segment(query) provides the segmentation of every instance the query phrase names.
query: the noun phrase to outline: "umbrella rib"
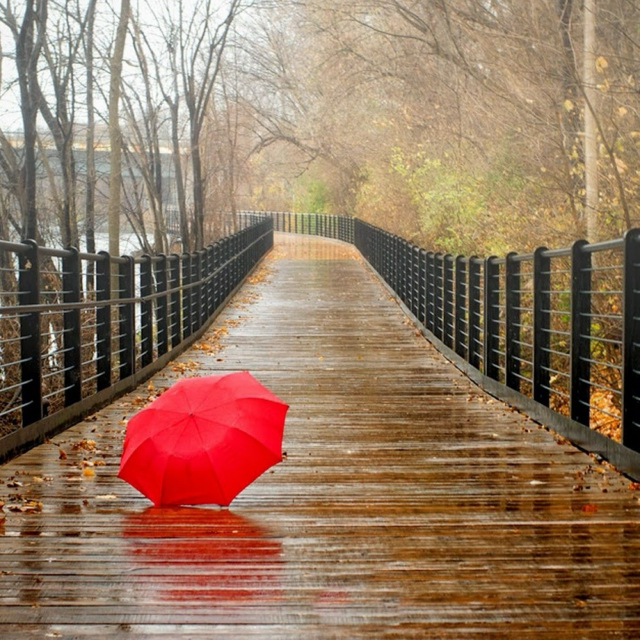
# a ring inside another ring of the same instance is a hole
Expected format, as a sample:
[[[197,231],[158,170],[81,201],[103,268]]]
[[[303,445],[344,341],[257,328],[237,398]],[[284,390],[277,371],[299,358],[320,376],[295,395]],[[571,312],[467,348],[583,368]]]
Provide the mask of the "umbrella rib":
[[[200,420],[206,421],[210,424],[220,426],[230,430],[234,430],[240,432],[245,436],[249,438],[260,445],[260,447],[267,451],[273,452],[261,441],[252,434],[244,429],[242,425],[232,424],[228,424],[224,422],[217,419],[211,419],[204,416],[200,416]]]
[[[275,464],[281,460],[275,455],[273,451],[266,446],[258,439],[253,436],[242,429],[238,427],[231,427],[231,430],[235,430],[241,433],[248,438],[255,442],[260,448],[274,456],[276,459]]]
[[[167,475],[166,470],[167,472],[167,466],[165,466],[162,476],[162,481],[160,487],[160,502],[162,502],[162,498],[164,493],[164,489],[165,481]],[[176,439],[178,442],[182,437],[187,428],[189,423],[188,419],[185,421],[179,436]]]
[[[258,396],[247,395],[247,396],[244,395],[239,397],[235,397],[215,405],[215,409],[217,410],[233,403],[242,402],[246,400],[255,400],[283,406],[289,406],[283,401],[278,399],[270,398],[266,398]]]
[[[226,502],[226,495],[224,490],[220,482],[216,471],[215,466],[212,461],[210,455],[210,451],[206,448],[204,439],[200,430],[200,426],[196,421],[196,431],[201,442],[203,450],[207,453],[207,459],[214,479],[217,485],[221,495]]]

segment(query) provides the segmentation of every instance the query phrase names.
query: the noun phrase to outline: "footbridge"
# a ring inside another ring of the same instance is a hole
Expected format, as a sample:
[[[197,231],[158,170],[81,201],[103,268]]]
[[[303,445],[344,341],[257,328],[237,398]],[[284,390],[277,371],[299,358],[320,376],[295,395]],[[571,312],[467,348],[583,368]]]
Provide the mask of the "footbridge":
[[[483,259],[433,254],[366,223],[343,217],[246,212],[242,231],[194,255],[115,258],[2,243],[4,284],[2,295],[2,454],[7,461],[0,468],[0,630],[3,638],[104,636],[276,638],[632,638],[640,635],[640,466],[638,462],[638,235],[633,231],[620,241]],[[241,493],[228,508],[156,508],[116,476],[127,418],[180,377],[233,371],[246,368],[291,406],[286,423],[283,461]]]

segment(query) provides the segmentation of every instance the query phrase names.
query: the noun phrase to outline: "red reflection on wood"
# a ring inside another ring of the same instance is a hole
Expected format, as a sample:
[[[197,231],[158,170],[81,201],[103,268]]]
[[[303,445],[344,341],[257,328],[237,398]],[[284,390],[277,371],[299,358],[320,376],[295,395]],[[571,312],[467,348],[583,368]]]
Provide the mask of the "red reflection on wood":
[[[185,601],[195,600],[234,601],[270,596],[280,598],[279,577],[282,568],[280,541],[270,537],[265,529],[250,519],[228,510],[184,507],[152,507],[142,512],[126,515],[122,531],[137,565],[157,588],[162,599]]]

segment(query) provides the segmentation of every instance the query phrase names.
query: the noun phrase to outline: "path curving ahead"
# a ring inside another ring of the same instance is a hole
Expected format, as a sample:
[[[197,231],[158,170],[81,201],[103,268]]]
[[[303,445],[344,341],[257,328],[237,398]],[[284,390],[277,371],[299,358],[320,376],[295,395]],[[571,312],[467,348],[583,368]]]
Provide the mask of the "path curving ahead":
[[[206,338],[146,385],[48,443],[0,467],[0,594],[0,634],[1,638],[110,636],[272,638],[627,638],[640,637],[640,493],[627,479],[479,391],[426,342],[350,245],[311,237],[277,235],[275,251],[213,325]],[[286,459],[238,496],[228,511],[215,508],[150,509],[148,501],[116,477],[125,421],[157,391],[180,376],[227,372],[245,368],[291,405],[285,431]]]

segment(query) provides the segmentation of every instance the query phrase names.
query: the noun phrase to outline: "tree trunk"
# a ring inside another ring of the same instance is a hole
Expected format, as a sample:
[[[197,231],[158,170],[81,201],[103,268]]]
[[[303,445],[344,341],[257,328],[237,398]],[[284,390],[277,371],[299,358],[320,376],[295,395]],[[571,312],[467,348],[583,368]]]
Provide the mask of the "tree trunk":
[[[597,95],[596,82],[596,56],[595,52],[596,42],[595,28],[596,24],[596,0],[584,0],[584,57],[583,82],[585,103],[584,115],[585,205],[585,214],[587,238],[590,242],[595,242],[599,239],[598,218],[599,195],[598,190],[598,156],[597,125],[595,112]]]
[[[41,35],[46,19],[46,0],[38,0],[35,8],[33,0],[27,0],[22,24],[16,41],[16,62],[21,101],[21,108],[24,136],[24,162],[23,169],[24,181],[23,224],[22,235],[24,239],[38,239],[37,205],[36,200],[37,185],[36,136],[36,119],[38,106],[35,88],[37,81],[37,63],[41,48]],[[39,20],[38,38],[36,40],[36,29]]]
[[[87,118],[86,143],[86,173],[85,222],[86,248],[89,253],[95,253],[96,249],[95,236],[95,192],[96,188],[95,145],[95,121],[93,92],[94,74],[93,52],[94,48],[94,24],[96,0],[91,0],[88,10],[85,53],[86,57],[86,96]],[[94,266],[90,262],[91,269]]]
[[[183,252],[190,252],[191,248],[190,234],[186,204],[186,193],[184,181],[179,133],[178,97],[171,105],[172,140],[176,190],[179,213],[181,241]]]
[[[200,150],[199,137],[199,132],[196,136],[192,137],[192,146],[191,153],[193,176],[194,208],[194,226],[193,235],[194,245],[193,249],[197,251],[203,248],[204,244],[204,177]]]
[[[121,0],[120,14],[110,68],[109,109],[110,168],[108,216],[109,240],[109,252],[116,257],[120,252],[120,220],[122,177],[122,163],[121,134],[119,122],[119,105],[121,85],[122,68],[127,27],[130,10],[130,0]]]

